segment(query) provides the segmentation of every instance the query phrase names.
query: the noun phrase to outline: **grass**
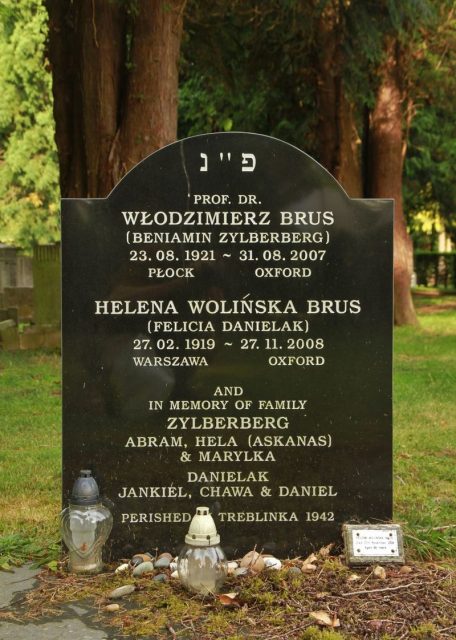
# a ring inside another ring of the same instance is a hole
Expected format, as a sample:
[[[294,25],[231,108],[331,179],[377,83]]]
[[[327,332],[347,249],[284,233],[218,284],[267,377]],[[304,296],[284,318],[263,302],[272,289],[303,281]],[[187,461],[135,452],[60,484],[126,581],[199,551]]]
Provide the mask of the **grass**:
[[[456,502],[454,498],[456,473],[456,296],[436,296],[431,298],[419,296],[416,300],[420,318],[420,328],[405,327],[395,329],[394,405],[395,413],[394,460],[395,470],[395,520],[404,524],[408,551],[423,559],[448,559],[456,557]],[[0,352],[0,567],[33,558],[45,562],[58,556],[57,516],[60,509],[61,438],[60,359],[58,354],[44,351],[26,352]]]
[[[54,353],[39,351],[0,352],[0,565],[5,566],[31,558],[46,561],[56,556],[58,548],[57,519],[60,503],[61,479],[61,446],[60,423],[61,409],[60,386],[60,356]]]
[[[420,321],[419,329],[409,327],[395,328],[394,399],[395,419],[394,457],[395,469],[395,518],[406,523],[409,544],[424,559],[456,557],[456,502],[454,498],[456,477],[456,295],[436,298],[416,298]]]

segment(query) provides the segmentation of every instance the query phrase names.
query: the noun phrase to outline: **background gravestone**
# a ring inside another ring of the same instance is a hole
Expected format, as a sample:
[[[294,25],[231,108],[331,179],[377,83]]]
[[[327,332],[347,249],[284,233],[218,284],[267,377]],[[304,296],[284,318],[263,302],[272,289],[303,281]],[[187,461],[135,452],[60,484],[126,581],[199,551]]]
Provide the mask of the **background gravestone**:
[[[197,505],[209,505],[215,515],[224,546],[233,556],[256,545],[281,556],[299,554],[338,538],[343,521],[384,521],[392,517],[391,389],[392,273],[392,200],[350,200],[332,176],[310,157],[286,143],[262,135],[231,133],[196,136],[166,147],[138,164],[105,199],[69,199],[62,202],[64,403],[63,464],[65,499],[80,468],[92,468],[103,490],[116,505],[111,545],[117,555],[154,548],[178,550]]]
[[[61,321],[61,296],[59,272],[60,262],[60,244],[34,246],[33,259],[34,301],[34,319],[36,324],[41,325],[51,325],[59,328]]]

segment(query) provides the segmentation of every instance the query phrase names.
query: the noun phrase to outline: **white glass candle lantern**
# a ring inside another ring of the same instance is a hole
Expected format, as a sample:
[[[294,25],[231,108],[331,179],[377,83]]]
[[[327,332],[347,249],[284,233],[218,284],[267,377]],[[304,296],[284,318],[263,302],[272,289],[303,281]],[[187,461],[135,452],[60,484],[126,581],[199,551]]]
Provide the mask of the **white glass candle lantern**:
[[[207,507],[198,507],[196,513],[191,522],[189,530],[185,538],[186,543],[178,556],[177,568],[180,580],[188,590],[201,594],[216,593],[222,586],[227,574],[227,564],[225,555],[220,545],[220,537],[217,532],[214,521]]]
[[[102,504],[97,483],[89,470],[82,470],[74,485],[68,507],[61,512],[61,532],[64,541],[69,550],[69,571],[76,573],[99,573],[102,569],[102,548],[111,531],[113,522],[111,512]]]

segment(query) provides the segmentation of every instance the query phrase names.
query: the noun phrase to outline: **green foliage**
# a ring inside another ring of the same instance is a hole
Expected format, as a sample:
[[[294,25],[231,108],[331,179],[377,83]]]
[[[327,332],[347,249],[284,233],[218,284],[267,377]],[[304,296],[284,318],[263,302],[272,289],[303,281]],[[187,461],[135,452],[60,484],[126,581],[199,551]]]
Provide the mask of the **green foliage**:
[[[51,77],[46,65],[45,48],[47,33],[47,15],[41,3],[34,0],[3,0],[1,9],[0,42],[0,52],[2,63],[0,70],[1,99],[0,104],[0,229],[0,240],[29,249],[34,243],[56,241],[59,236],[58,207],[58,174],[57,155],[54,140],[54,125],[52,112]]]
[[[319,123],[324,116],[318,107],[319,61],[323,57],[321,23],[331,20],[336,44],[332,72],[343,79],[344,92],[352,103],[360,135],[367,124],[369,110],[374,107],[387,36],[396,39],[401,51],[405,97],[404,114],[409,100],[415,106],[411,129],[405,132],[410,141],[406,166],[405,201],[410,223],[418,212],[433,212],[450,222],[456,199],[455,142],[456,81],[451,6],[448,0],[354,0],[336,3],[331,0],[312,2],[265,0],[237,0],[228,4],[220,0],[190,0],[187,10],[181,69],[179,127],[179,137],[211,131],[255,131],[284,139],[319,158]],[[363,152],[364,162],[368,156],[366,147]],[[417,224],[417,234],[423,233]],[[404,129],[408,126],[404,116]]]
[[[272,0],[260,4],[254,0],[236,0],[228,5],[220,0],[193,0],[188,4],[186,29],[182,50],[180,92],[179,133],[181,137],[211,131],[251,131],[276,136],[311,152],[315,147],[316,114],[312,107],[315,102],[314,70],[308,61],[315,33],[308,25],[311,16],[311,5],[293,0],[282,1]]]
[[[60,555],[60,543],[56,534],[54,541],[50,540],[44,541],[30,537],[25,537],[21,534],[11,534],[0,538],[0,570],[9,571],[15,566],[34,560],[36,566],[41,566],[46,564],[51,569],[57,564],[55,559]]]
[[[408,160],[406,165],[407,189],[407,195],[412,211],[418,211],[432,208],[436,201],[439,205],[439,210],[448,220],[449,216],[455,212],[456,194],[456,124],[450,113],[448,107],[456,110],[456,100],[453,104],[449,104],[443,109],[431,104],[424,105],[418,111],[414,119],[410,136],[410,146]],[[417,191],[418,185],[426,189]]]
[[[342,57],[341,65],[345,91],[348,97],[354,104],[371,109],[375,106],[375,96],[380,78],[379,70],[385,59],[386,39],[391,37],[396,41],[401,53],[404,80],[405,98],[408,98],[407,92],[415,90],[418,79],[413,67],[417,64],[415,53],[417,49],[426,45],[428,36],[437,30],[441,19],[438,9],[443,4],[438,0],[353,0],[341,3],[340,16],[340,23],[338,27]]]
[[[420,640],[431,640],[434,638],[438,637],[438,630],[436,626],[432,623],[423,623],[410,630],[410,637]]]
[[[411,225],[416,214],[443,218],[447,230],[455,237],[456,167],[456,29],[451,0],[353,0],[349,1],[253,0],[188,0],[181,64],[179,137],[211,131],[253,131],[279,137],[318,157],[320,112],[317,101],[319,77],[318,63],[322,54],[321,20],[335,20],[334,37],[337,42],[332,71],[342,76],[345,93],[354,105],[360,133],[367,110],[373,107],[387,35],[396,38],[403,52],[405,63],[405,89],[413,105],[405,172],[405,203]],[[41,0],[3,0],[0,6],[0,50],[2,62],[0,70],[0,241],[13,243],[28,248],[36,242],[49,242],[59,238],[58,207],[58,171],[52,113],[51,78],[45,57],[47,17]],[[132,17],[137,14],[137,0],[117,0]]]
[[[304,633],[300,636],[299,640],[343,640],[346,636],[336,631],[330,630],[326,630],[313,626],[307,629],[306,629]]]
[[[404,196],[409,216],[409,223],[412,227],[417,217],[432,217],[438,225],[440,218],[446,230],[456,242],[456,122],[454,115],[456,108],[456,20],[447,1],[440,4],[438,25],[417,48],[413,82],[414,115],[409,134],[409,142],[405,168]]]

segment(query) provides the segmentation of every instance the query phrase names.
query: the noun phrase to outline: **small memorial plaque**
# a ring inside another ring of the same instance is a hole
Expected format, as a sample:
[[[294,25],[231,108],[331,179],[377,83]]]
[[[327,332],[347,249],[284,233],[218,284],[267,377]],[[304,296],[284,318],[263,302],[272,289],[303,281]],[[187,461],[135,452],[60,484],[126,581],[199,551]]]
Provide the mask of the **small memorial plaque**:
[[[347,558],[347,564],[354,565],[369,564],[378,562],[385,563],[404,563],[404,553],[403,546],[402,531],[399,525],[348,525],[343,526],[344,539]]]

